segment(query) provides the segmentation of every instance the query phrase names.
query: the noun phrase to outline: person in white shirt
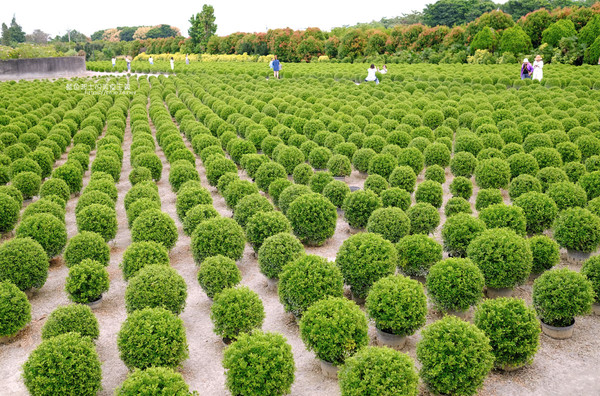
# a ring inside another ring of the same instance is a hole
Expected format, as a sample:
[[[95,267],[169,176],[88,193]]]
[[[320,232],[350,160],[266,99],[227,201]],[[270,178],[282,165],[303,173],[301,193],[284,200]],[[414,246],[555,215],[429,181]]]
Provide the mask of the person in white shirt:
[[[383,65],[382,69],[380,71],[381,74],[386,74],[387,72],[387,66],[385,65]]]
[[[115,68],[116,64],[116,59],[113,55],[112,60],[112,65],[113,69]]]
[[[376,75],[377,70],[374,65],[375,64],[371,64],[370,68],[366,70],[368,74],[366,78],[365,77],[365,82],[374,81],[375,81],[376,84],[379,84],[379,81]]]
[[[170,66],[173,71],[174,69],[174,60],[172,56],[170,59]]]
[[[540,55],[537,55],[533,64],[533,72],[532,79],[535,80],[541,81],[543,77],[543,63],[542,59]]]
[[[153,65],[153,58],[151,55],[148,60],[150,65]]]

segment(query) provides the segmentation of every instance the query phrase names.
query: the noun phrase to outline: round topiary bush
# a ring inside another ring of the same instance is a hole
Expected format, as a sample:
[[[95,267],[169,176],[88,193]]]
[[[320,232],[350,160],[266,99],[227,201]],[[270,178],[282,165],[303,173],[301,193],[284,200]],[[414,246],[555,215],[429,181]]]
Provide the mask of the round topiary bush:
[[[369,165],[372,158],[378,154],[371,148],[361,148],[355,152],[352,158],[352,163],[355,169],[361,172],[365,172],[369,169]]]
[[[392,187],[381,192],[380,195],[382,202],[383,207],[396,207],[401,209],[405,211],[410,207],[411,201],[411,194],[405,190],[397,187]]]
[[[413,169],[409,166],[397,166],[392,172],[389,177],[389,183],[391,187],[397,187],[405,190],[410,193],[414,190],[416,183],[417,177]]]
[[[235,208],[238,202],[244,197],[248,195],[255,194],[259,192],[257,185],[247,180],[237,180],[230,183],[222,194],[228,207]]]
[[[66,281],[65,288],[70,299],[74,302],[87,304],[96,301],[101,298],[103,293],[109,290],[109,275],[107,269],[101,263],[88,259],[86,259],[69,269],[69,273]]]
[[[576,316],[584,315],[590,312],[595,296],[592,283],[583,275],[567,268],[549,270],[544,273],[534,281],[532,295],[534,308],[541,321],[548,325],[556,327],[566,327],[572,325]]]
[[[334,235],[337,222],[337,212],[335,207],[331,202],[321,195],[316,193],[312,193],[299,196],[293,201],[289,207],[287,214],[288,219],[295,234],[303,243],[317,246],[323,244],[326,240]]]
[[[135,156],[134,164],[136,168],[139,167],[143,167],[149,169],[153,180],[158,181],[161,179],[162,169],[162,162],[156,154],[152,152],[144,153]]]
[[[153,179],[151,170],[145,167],[139,166],[133,169],[129,174],[128,178],[132,186],[135,185],[140,182],[145,181],[152,181]]]
[[[257,213],[251,217],[246,225],[246,234],[248,242],[252,245],[255,251],[258,251],[264,240],[271,236],[284,232],[291,232],[292,229],[289,220],[280,212],[272,211],[270,212],[261,212]]]
[[[242,257],[245,246],[245,235],[243,230],[235,220],[228,218],[217,217],[206,220],[198,225],[192,235],[191,243],[191,247],[194,258],[197,263],[201,263],[205,258],[220,255],[236,260]]]
[[[71,332],[75,332],[84,337],[89,337],[94,340],[99,337],[99,324],[90,307],[82,304],[69,304],[71,305],[61,306],[55,309],[48,317],[42,328],[42,340],[46,340],[50,338]]]
[[[0,281],[10,281],[23,291],[33,288],[39,288],[43,286],[48,276],[48,257],[40,244],[31,238],[16,238],[5,242],[0,245]]]
[[[507,161],[510,167],[511,175],[512,178],[515,178],[521,175],[528,175],[535,176],[539,170],[539,166],[536,159],[531,154],[521,153],[515,153],[508,158]]]
[[[600,300],[600,256],[595,256],[586,260],[583,264],[581,270],[581,274],[585,276],[592,284],[595,295],[594,303],[598,304]]]
[[[176,200],[176,211],[179,218],[183,221],[186,216],[188,211],[195,206],[201,204],[208,205],[212,205],[212,198],[209,191],[202,187],[186,187],[185,189],[181,188],[177,195]]]
[[[294,183],[308,185],[309,181],[312,176],[314,172],[312,167],[306,163],[302,163],[295,167],[293,173],[293,177]]]
[[[485,283],[487,287],[496,288],[512,288],[524,282],[529,276],[531,272],[532,262],[532,255],[527,242],[524,238],[516,234],[513,230],[506,228],[499,229],[489,229],[483,232],[472,241],[467,250],[468,257],[480,268],[485,278]]]
[[[241,334],[236,342],[226,349],[224,353],[223,366],[226,371],[226,386],[232,394],[277,395],[284,395],[289,393],[294,380],[295,366],[291,347],[283,336],[277,333],[264,333],[258,330],[250,334]]]
[[[309,163],[313,168],[318,169],[323,169],[327,167],[327,164],[332,155],[331,150],[325,147],[316,147],[309,152],[308,159]]]
[[[218,217],[219,214],[213,205],[196,205],[187,212],[185,218],[183,222],[183,230],[186,235],[191,236],[194,231],[199,224],[208,219]]]
[[[117,341],[121,359],[129,369],[135,368],[144,369],[149,367],[158,366],[176,368],[188,357],[188,349],[184,324],[182,320],[171,312],[163,308],[146,308],[135,311],[129,315],[119,331]]]
[[[570,250],[587,253],[595,251],[600,244],[600,218],[584,208],[568,208],[560,213],[556,219],[553,226],[553,236],[560,246]]]
[[[70,191],[68,186],[64,180],[56,178],[52,178],[45,181],[42,185],[40,189],[40,197],[43,198],[53,195],[55,195],[61,198],[66,202],[70,199]]]
[[[52,258],[60,254],[63,250],[67,242],[67,232],[65,224],[54,216],[47,213],[39,213],[28,217],[23,220],[16,229],[16,236],[19,238],[30,238],[38,242],[45,251],[48,258]]]
[[[384,389],[391,394],[397,395],[416,396],[418,392],[418,375],[413,362],[408,355],[389,348],[371,347],[366,347],[347,359],[338,374],[340,388],[342,396],[357,396],[369,394],[378,394]]]
[[[550,185],[547,191],[547,195],[554,200],[559,211],[573,207],[584,207],[587,203],[587,196],[585,190],[579,185],[569,182],[558,182]]]
[[[427,276],[426,283],[428,294],[435,306],[442,311],[465,311],[480,301],[483,295],[484,277],[481,271],[470,259],[456,258],[449,258],[438,262],[431,267]]]
[[[473,175],[478,162],[475,156],[469,152],[464,151],[460,152],[456,152],[450,162],[450,169],[454,176],[459,177],[459,176],[469,178]]]
[[[278,278],[280,273],[285,265],[293,262],[300,258],[304,253],[304,247],[296,237],[288,233],[279,233],[264,240],[264,241],[258,252],[258,262],[260,267],[260,271],[268,278]]]
[[[351,191],[349,187],[345,182],[338,180],[334,180],[327,184],[323,190],[322,194],[337,208],[341,208],[346,197]]]
[[[554,240],[547,236],[543,235],[538,235],[527,239],[532,255],[532,273],[537,274],[550,269],[560,262],[560,255],[559,246]]]
[[[138,198],[135,202],[131,204],[126,212],[129,227],[131,228],[135,220],[144,212],[151,209],[156,210],[161,210],[161,205],[160,201],[156,201],[152,199],[148,198]]]
[[[580,185],[586,192],[588,200],[591,200],[599,196],[600,196],[600,171],[595,171],[583,175],[580,177],[579,182]]]
[[[438,165],[443,168],[447,167],[450,163],[451,155],[450,151],[447,146],[441,143],[432,143],[426,147],[423,153],[425,161],[425,166]]]
[[[178,236],[177,228],[173,219],[168,214],[156,209],[150,209],[141,213],[134,222],[131,229],[132,240],[135,242],[150,241],[161,243],[169,250],[173,248],[177,242]]]
[[[388,208],[381,208],[374,211],[369,218],[367,225],[367,232],[379,234],[384,238],[393,243],[397,242],[410,232],[410,221],[407,215],[399,208],[390,207]]]
[[[472,212],[471,206],[468,201],[461,197],[453,197],[448,200],[444,206],[444,212],[446,217],[450,217],[456,214],[460,213],[464,213],[471,214]]]
[[[24,220],[29,217],[36,216],[39,214],[51,214],[59,220],[64,223],[65,221],[65,209],[59,204],[53,201],[48,198],[42,198],[28,205],[23,212],[22,219]]]
[[[255,180],[256,184],[261,191],[268,191],[269,187],[273,181],[280,179],[287,180],[287,174],[285,169],[282,165],[275,162],[268,162],[261,165],[258,169],[255,174]]]
[[[26,295],[15,285],[9,281],[0,281],[0,337],[9,337],[15,335],[27,325],[31,320],[31,305],[28,300]]]
[[[113,202],[112,207],[114,207],[117,199],[118,193],[115,183],[111,180],[100,179],[98,180],[91,180],[89,184],[85,187],[84,193],[77,203],[82,200],[82,197],[93,192],[101,192],[107,195]],[[145,183],[149,185],[154,185],[154,183],[150,182]],[[155,187],[156,192],[158,187]]]
[[[145,370],[135,370],[129,374],[127,378],[116,391],[115,394],[121,396],[132,396],[144,394],[183,395],[190,394],[188,385],[185,382],[181,374],[171,369],[163,367],[150,367]]]
[[[109,207],[99,204],[92,204],[81,210],[76,217],[77,225],[79,232],[87,231],[94,232],[101,235],[106,242],[115,238],[118,224],[117,223],[116,211]]]
[[[224,175],[228,173],[232,173],[236,175],[238,171],[237,167],[234,162],[229,159],[223,158],[218,158],[206,164],[206,175],[210,185],[216,186],[220,178]],[[258,175],[261,172],[257,172],[256,177],[258,181]]]
[[[416,202],[418,203],[422,202],[430,204],[436,208],[441,208],[443,201],[443,189],[441,184],[435,181],[430,180],[426,180],[419,184],[416,191],[415,196]]]
[[[214,332],[224,339],[236,339],[243,333],[250,333],[255,329],[260,329],[263,323],[265,315],[263,304],[257,293],[245,286],[240,286],[233,288],[228,288],[215,295],[213,304],[211,307],[211,319],[214,325]]]
[[[139,270],[146,266],[153,265],[158,265],[169,266],[170,262],[169,258],[168,251],[163,245],[157,242],[149,241],[144,241],[142,242],[135,242],[128,246],[123,255],[123,259],[120,265],[123,272],[123,276],[125,280],[132,278]]]
[[[169,182],[174,192],[178,192],[180,186],[186,182],[191,180],[200,181],[199,175],[196,169],[191,165],[187,162],[183,161],[179,161],[171,166],[169,173]]]
[[[344,202],[342,208],[344,211],[344,217],[350,226],[356,228],[365,228],[372,213],[382,206],[381,199],[374,192],[366,190],[359,190],[348,194]]]
[[[95,159],[92,164],[91,169],[92,173],[94,172],[101,171],[109,174],[114,178],[115,183],[119,181],[120,177],[121,168],[121,164],[118,159],[112,157],[107,155],[97,155]]]
[[[501,191],[497,189],[479,189],[476,199],[475,208],[478,211],[480,211],[492,204],[498,204],[503,202],[503,199]]]
[[[424,176],[425,181],[434,181],[440,184],[444,184],[446,179],[445,178],[445,172],[444,168],[443,168],[438,165],[431,165],[426,168]]]
[[[5,194],[13,198],[20,208],[23,204],[23,196],[21,192],[15,187],[11,185],[3,185],[1,186],[0,187],[0,193]]]
[[[94,232],[84,231],[69,239],[63,257],[68,268],[71,267],[86,259],[90,259],[98,262],[106,266],[108,265],[110,258],[110,249],[108,245],[100,235]]]
[[[356,303],[343,298],[330,297],[319,301],[310,306],[303,316],[299,324],[301,337],[307,349],[315,352],[317,358],[337,366],[344,363],[347,359],[369,343],[367,318]]]
[[[497,189],[502,188],[507,188],[509,184],[511,173],[509,164],[504,160],[497,158],[490,158],[479,162],[475,170],[475,180],[479,187],[483,189],[493,188]]]
[[[429,234],[440,224],[440,216],[438,210],[430,204],[422,202],[414,205],[407,209],[406,213],[410,220],[411,228],[411,234]]]
[[[276,161],[283,166],[288,174],[292,174],[295,167],[305,161],[305,157],[301,150],[296,147],[291,146],[287,146],[282,148],[277,155]]]
[[[442,319],[428,326],[421,332],[422,338],[417,345],[417,357],[422,365],[420,373],[421,378],[432,391],[443,394],[475,395],[493,366],[494,358],[489,340],[483,331],[473,325],[453,316],[447,316]]]
[[[526,218],[523,209],[515,205],[495,204],[487,207],[479,212],[479,217],[485,224],[487,228],[510,228],[518,234],[522,236],[526,235]]]
[[[542,193],[542,186],[539,180],[535,177],[528,174],[523,174],[514,178],[511,182],[508,190],[509,196],[513,201],[522,195],[528,192],[535,192]]]
[[[274,210],[273,206],[267,198],[257,193],[255,194],[247,195],[239,201],[235,208],[233,218],[243,227],[245,227],[249,219],[255,214],[261,212],[269,212]]]
[[[0,232],[4,233],[12,230],[18,221],[21,207],[19,206],[17,201],[10,196],[4,193],[0,193]]]
[[[489,340],[495,360],[495,366],[503,369],[519,367],[532,362],[533,358],[539,347],[539,338],[540,330],[539,323],[534,310],[526,305],[524,300],[517,298],[499,298],[497,299],[488,299],[477,307],[474,318],[474,324],[485,333]]]
[[[313,304],[318,301],[329,296],[336,297],[343,297],[343,278],[338,267],[333,263],[322,257],[311,255],[304,255],[295,261],[287,264],[279,274],[278,292],[280,301],[284,307],[286,312],[290,312],[297,317],[301,317],[306,310]]]
[[[217,256],[209,257],[201,263],[197,278],[200,285],[208,297],[212,299],[216,295],[225,289],[235,287],[241,280],[241,272],[233,260],[223,256],[219,255]]]
[[[519,196],[513,203],[517,206],[523,209],[527,222],[527,234],[535,234],[543,232],[545,229],[549,228],[556,217],[558,210],[556,204],[551,198],[544,194],[536,192],[529,192]]]
[[[428,273],[429,269],[433,264],[442,259],[442,246],[433,239],[423,234],[407,235],[399,241],[396,245],[398,257],[398,265],[400,270],[407,275],[424,277]]]
[[[340,154],[334,154],[327,163],[327,167],[333,176],[338,177],[343,177],[351,175],[352,167],[349,158],[344,155]]]
[[[12,185],[19,190],[22,194],[24,199],[30,199],[34,196],[38,195],[40,190],[41,182],[41,177],[37,174],[33,172],[25,171],[26,172],[21,172],[13,177],[11,180]]]
[[[382,238],[380,235],[371,233],[360,233],[350,237],[344,241],[336,256],[336,264],[340,267],[345,283],[349,285],[354,296],[360,299],[365,298],[372,284],[381,278],[390,275],[394,273],[397,262],[397,253],[392,243]]]
[[[23,366],[23,372],[24,382],[30,394],[35,395],[67,394],[88,395],[96,395],[101,389],[101,364],[91,338],[83,337],[78,333],[67,333],[45,340],[30,354],[28,359]]]
[[[187,287],[185,281],[177,271],[168,266],[158,264],[156,265],[146,265],[136,273],[134,277],[130,279],[125,294],[126,309],[128,313],[148,307],[152,308],[161,307],[166,309],[176,314],[180,314],[185,307],[185,302],[187,295]]]
[[[381,279],[374,283],[366,299],[366,309],[368,314],[375,322],[376,328],[383,332],[403,336],[413,335],[419,328],[425,325],[427,312],[427,301],[423,287],[418,281],[412,280],[401,275],[392,275]]]
[[[364,190],[370,190],[374,192],[379,195],[384,191],[389,188],[389,184],[385,178],[377,174],[373,174],[368,176],[365,180],[364,185]]]
[[[335,180],[333,176],[330,171],[322,171],[320,172],[315,172],[309,181],[309,186],[312,191],[316,193],[322,193],[326,185]]]

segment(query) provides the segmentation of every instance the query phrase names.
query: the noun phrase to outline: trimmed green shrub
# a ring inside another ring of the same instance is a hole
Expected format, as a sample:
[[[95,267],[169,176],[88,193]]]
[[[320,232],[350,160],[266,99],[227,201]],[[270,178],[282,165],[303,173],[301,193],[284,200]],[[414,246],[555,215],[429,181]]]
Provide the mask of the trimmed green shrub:
[[[304,248],[298,239],[289,233],[280,233],[265,239],[258,252],[258,262],[260,267],[260,271],[268,278],[278,278],[280,273],[285,265],[293,262],[300,258],[304,253]]]
[[[141,213],[134,222],[131,228],[131,233],[133,242],[151,241],[161,243],[169,250],[173,248],[177,242],[178,236],[177,228],[173,219],[168,214],[156,209],[150,209]]]
[[[369,169],[369,165],[372,158],[378,154],[371,148],[361,148],[355,152],[352,158],[352,163],[355,169],[361,172],[365,172]]]
[[[10,164],[9,169],[9,173],[13,179],[17,175],[22,172],[31,172],[36,174],[41,177],[42,171],[39,165],[33,159],[29,158],[20,158],[15,160]]]
[[[198,264],[208,257],[220,255],[236,260],[242,257],[245,246],[245,235],[243,230],[234,219],[218,217],[206,220],[198,225],[192,235],[191,243],[191,247],[194,258]]]
[[[430,268],[426,280],[426,285],[429,296],[436,307],[443,311],[465,311],[480,301],[483,295],[483,288],[485,284],[484,276],[479,268],[468,258],[450,258],[439,261]]]
[[[532,266],[532,273],[537,274],[550,269],[560,262],[560,258],[559,245],[554,240],[547,236],[543,235],[538,235],[527,239],[533,257]]]
[[[163,245],[157,242],[147,241],[135,242],[128,246],[123,255],[123,259],[120,265],[123,272],[124,279],[127,280],[134,276],[139,270],[146,266],[153,265],[160,265],[169,266],[170,262],[169,258],[168,251]]]
[[[180,161],[171,166],[169,173],[169,182],[171,185],[174,192],[178,192],[180,186],[186,182],[191,180],[200,181],[200,177],[196,169],[188,163],[183,163]]]
[[[420,376],[425,383],[432,391],[445,394],[475,395],[493,366],[494,358],[489,340],[483,331],[473,325],[453,316],[448,316],[428,326],[421,332],[422,338],[417,345],[417,357],[422,365]]]
[[[214,325],[214,332],[218,335],[225,339],[237,339],[242,333],[250,333],[255,329],[261,329],[265,315],[263,304],[258,294],[245,286],[240,286],[233,288],[228,288],[215,295],[213,304],[211,307],[211,319]]]
[[[367,232],[379,234],[384,238],[393,243],[397,242],[410,232],[410,221],[407,215],[401,209],[390,207],[388,208],[381,208],[374,211],[369,218],[367,225]]]
[[[131,313],[122,325],[118,334],[117,343],[120,353],[120,357],[128,368],[135,368],[144,369],[155,366],[174,368],[178,367],[188,356],[188,349],[185,329],[182,319],[166,309],[158,307],[159,308],[145,308]]]
[[[594,291],[592,283],[583,275],[567,268],[549,270],[544,273],[534,281],[532,294],[533,304],[539,318],[548,325],[556,327],[566,327],[574,324],[574,317],[587,314],[591,311],[591,307],[594,300]]]
[[[386,347],[366,347],[347,359],[338,374],[340,388],[342,396],[357,396],[369,394],[379,394],[383,390],[395,395],[417,396],[418,392],[418,375],[411,358],[405,354]]]
[[[16,238],[5,242],[0,245],[0,281],[9,281],[16,285],[20,290],[27,290],[33,288],[39,288],[43,286],[48,276],[48,257],[40,244],[31,238],[20,238]]]
[[[39,243],[45,251],[48,258],[52,258],[60,254],[63,250],[67,242],[67,233],[65,224],[60,220],[51,214],[45,213],[38,213],[24,219],[19,225],[16,230],[16,234],[17,238],[31,238]]]
[[[201,263],[197,278],[200,285],[209,298],[213,299],[215,295],[228,288],[235,287],[241,280],[241,273],[236,264],[232,259],[219,255],[217,256],[209,257]]]
[[[53,216],[59,220],[63,223],[65,223],[65,209],[59,204],[47,198],[42,198],[28,205],[23,212],[22,221],[28,218],[36,216],[40,214],[49,214]]]
[[[433,239],[423,234],[407,235],[399,241],[395,246],[398,254],[398,267],[404,274],[412,276],[426,276],[431,266],[435,263],[442,259],[442,246]]]
[[[115,238],[117,229],[117,218],[116,211],[109,207],[99,204],[92,204],[81,210],[76,217],[78,232],[89,231],[94,232],[101,235],[106,242]]]
[[[181,374],[171,369],[163,367],[150,367],[145,370],[135,370],[129,374],[127,378],[115,392],[116,395],[123,396],[133,396],[143,394],[153,394],[176,395],[186,396],[190,394],[188,385],[185,382]]]
[[[501,191],[498,189],[479,189],[476,199],[475,208],[478,211],[480,211],[491,205],[503,203],[503,199]]]
[[[456,214],[460,213],[464,213],[471,214],[472,212],[471,206],[468,201],[461,197],[451,197],[446,203],[444,207],[444,212],[446,217],[450,217]]]
[[[228,207],[234,208],[240,200],[244,197],[248,195],[254,194],[259,192],[257,185],[249,181],[245,180],[238,180],[230,183],[223,193],[223,196]]]
[[[275,162],[267,162],[259,167],[255,174],[255,180],[256,184],[261,191],[268,191],[270,186],[273,181],[280,179],[287,180],[287,173],[285,168],[281,165]]]
[[[468,257],[480,268],[485,278],[485,283],[487,287],[496,288],[512,288],[526,281],[531,272],[532,264],[532,254],[527,241],[512,230],[507,228],[501,228],[499,229],[489,229],[484,231],[472,241],[467,250]]]
[[[181,188],[178,193],[176,199],[176,210],[178,217],[182,220],[184,220],[189,210],[197,205],[201,204],[212,205],[213,201],[209,191],[202,187],[190,187],[188,188]]]
[[[383,177],[377,174],[373,174],[368,176],[365,180],[364,185],[364,190],[370,190],[374,192],[378,195],[389,187],[387,180]]]
[[[42,328],[42,340],[46,340],[66,333],[75,332],[84,337],[89,337],[94,340],[99,337],[99,324],[90,307],[82,304],[71,304],[56,308],[48,317]]]
[[[581,274],[585,276],[592,284],[594,290],[595,296],[594,301],[597,305],[600,300],[600,256],[595,256],[586,260],[583,264],[581,270]]]
[[[451,171],[455,177],[461,176],[468,178],[472,176],[475,171],[478,162],[475,156],[469,152],[464,151],[460,152],[456,152],[452,159],[450,161],[450,165]]]
[[[24,199],[29,199],[38,194],[40,190],[41,182],[41,178],[38,174],[28,171],[24,171],[19,173],[12,178],[11,182],[13,186],[19,190],[22,194]]]
[[[344,217],[350,226],[356,228],[366,228],[369,218],[373,212],[382,206],[381,199],[374,192],[366,190],[358,190],[347,195],[342,207],[344,211]]]
[[[35,395],[67,394],[78,395],[96,395],[101,389],[101,364],[92,341],[87,337],[82,337],[77,333],[67,333],[45,340],[30,354],[28,359],[23,366],[23,372],[24,382],[30,394]]]
[[[277,155],[276,162],[282,165],[285,169],[288,174],[292,174],[295,167],[305,161],[305,157],[301,150],[296,147],[291,146],[287,146],[282,148]]]
[[[11,336],[15,335],[31,321],[31,305],[28,300],[26,295],[15,285],[9,281],[2,281],[0,284],[0,337]]]
[[[448,167],[450,163],[451,155],[450,151],[446,145],[439,143],[432,143],[426,147],[423,153],[425,161],[425,165],[428,167],[432,165],[438,165],[443,168]]]
[[[226,386],[232,394],[275,395],[283,395],[289,393],[294,380],[295,366],[291,347],[283,336],[277,333],[264,333],[258,330],[250,334],[241,334],[236,342],[226,349],[224,353],[223,366],[226,371]]]
[[[52,177],[61,179],[65,181],[69,187],[71,194],[77,193],[81,190],[82,186],[82,182],[83,174],[82,169],[78,168],[74,163],[67,161],[66,163],[55,169],[52,173]]]
[[[0,192],[0,232],[4,233],[12,230],[18,221],[21,207],[15,199],[8,195]]]
[[[334,234],[337,222],[337,214],[335,206],[328,200],[320,194],[314,193],[301,195],[292,202],[287,211],[287,215],[294,232],[303,243],[313,245],[320,245]]]
[[[235,181],[240,179],[237,173],[227,173],[225,174],[219,178],[217,185],[217,191],[222,195],[223,193],[231,183]]]
[[[473,189],[471,180],[461,176],[456,176],[453,180],[449,187],[450,191],[454,197],[461,197],[465,199],[465,200],[469,200],[473,192]]]
[[[511,173],[509,164],[504,160],[497,158],[490,158],[479,162],[475,170],[475,180],[479,187],[483,189],[492,188],[507,188],[509,184]]]
[[[426,180],[417,186],[415,197],[417,203],[423,202],[428,203],[437,208],[441,208],[443,201],[443,190],[441,184],[435,181],[430,180]]]
[[[269,158],[265,155],[261,154],[247,154],[242,157],[241,166],[251,178],[254,178],[257,171],[261,165],[267,162],[270,162]]]
[[[600,196],[600,171],[595,171],[582,175],[579,180],[579,184],[586,192],[588,200],[591,200],[599,196]]]
[[[115,183],[111,180],[97,179],[99,180],[94,179],[87,185],[82,196],[86,195],[93,192],[102,192],[108,195],[113,202],[113,209],[118,196],[118,192]],[[152,185],[154,183],[146,182]],[[80,197],[78,204],[81,199]]]
[[[40,189],[40,197],[43,198],[53,195],[59,196],[61,198],[66,202],[70,199],[70,191],[68,186],[64,180],[56,178],[52,178],[45,181],[42,185]]]
[[[517,153],[510,156],[507,160],[510,167],[511,175],[512,178],[515,178],[521,175],[528,175],[535,176],[539,170],[539,166],[537,160],[531,154],[521,153]]]
[[[256,253],[266,238],[282,232],[291,232],[292,228],[289,220],[281,212],[275,211],[271,211],[269,212],[258,212],[248,219],[246,226],[246,234],[248,242],[252,245]]]
[[[303,255],[295,261],[285,265],[279,275],[278,293],[280,301],[284,307],[286,312],[290,312],[297,317],[301,317],[306,310],[313,304],[318,301],[330,296],[337,297],[343,297],[343,277],[338,267],[333,263],[322,257],[313,255]]]
[[[211,186],[216,186],[220,178],[224,175],[228,173],[232,173],[236,175],[238,171],[237,167],[234,162],[228,159],[224,158],[219,158],[205,164],[206,170],[206,176],[208,181]],[[268,163],[263,165],[257,172],[256,178],[258,184],[260,179],[262,182],[262,178],[259,178],[260,170],[264,166],[270,163]]]
[[[339,177],[343,177],[351,175],[352,167],[350,161],[347,157],[341,154],[334,154],[327,163],[327,167],[333,176]]]
[[[107,155],[98,155],[92,164],[91,169],[92,173],[99,171],[105,172],[111,175],[114,179],[115,183],[119,181],[120,177],[121,168],[121,164],[118,160]]]
[[[371,158],[369,162],[368,173],[371,174],[376,174],[388,179],[398,164],[396,159],[393,155],[389,154],[377,154]]]
[[[101,235],[94,232],[84,231],[71,238],[68,242],[63,256],[67,267],[71,267],[78,264],[87,258],[98,262],[107,267],[110,259],[110,248]]]
[[[398,187],[393,187],[383,191],[379,194],[382,201],[383,207],[396,207],[401,209],[405,211],[410,207],[411,201],[411,194],[405,190]]]
[[[558,182],[550,185],[547,191],[547,195],[554,200],[559,211],[573,207],[584,207],[587,203],[587,196],[585,191],[581,186],[568,182]]]
[[[499,298],[484,301],[475,311],[474,324],[485,333],[489,340],[495,360],[495,366],[501,368],[518,367],[532,362],[533,358],[539,347],[540,326],[534,310],[526,305],[522,299],[516,298]]]
[[[183,222],[183,230],[186,235],[191,236],[198,225],[199,224],[208,219],[217,217],[220,215],[215,208],[211,205],[197,205],[192,208],[187,212]]]
[[[336,264],[340,267],[345,283],[349,285],[354,296],[358,298],[365,298],[372,284],[381,278],[390,275],[394,273],[397,263],[398,256],[393,244],[377,234],[369,233],[360,233],[350,237],[344,241],[336,256]]]
[[[0,192],[1,194],[5,194],[13,198],[20,208],[22,207],[23,203],[23,196],[21,192],[15,187],[11,185],[2,185],[4,186],[0,186]]]
[[[294,183],[308,185],[309,181],[312,176],[314,172],[311,166],[305,163],[297,165],[294,169],[293,176]]]
[[[152,181],[153,179],[151,170],[145,167],[139,166],[133,169],[130,173],[128,177],[129,180],[132,186],[135,185],[140,182],[145,181]]]
[[[522,208],[527,220],[527,232],[530,234],[535,234],[540,233],[551,226],[557,214],[558,210],[555,203],[551,198],[544,194],[536,192],[529,192],[524,194],[523,194],[514,200],[514,205]]]
[[[535,177],[528,174],[522,174],[512,179],[508,190],[509,196],[513,201],[520,196],[526,193],[531,192],[535,192],[542,193],[542,186],[539,180]]]
[[[440,224],[440,216],[438,210],[430,204],[422,202],[408,208],[406,213],[409,218],[411,226],[410,234],[429,234]]]
[[[547,167],[542,169],[537,173],[536,177],[540,182],[542,187],[542,191],[546,192],[551,185],[555,183],[562,182],[568,182],[569,180],[567,175],[562,169],[553,167]]]
[[[344,182],[339,180],[334,180],[326,185],[322,192],[323,196],[327,198],[332,204],[338,208],[341,208],[346,197],[350,193],[350,189],[348,185]]]
[[[144,212],[148,210],[161,210],[161,205],[160,201],[156,201],[149,198],[140,198],[130,205],[126,213],[128,221],[128,226],[131,228],[135,220]]]
[[[543,147],[539,147],[534,150],[530,153],[536,160],[538,164],[540,169],[547,167],[554,167],[558,168],[562,167],[563,163],[560,154],[557,150],[553,148]]]
[[[418,281],[412,280],[401,275],[392,275],[381,279],[374,283],[366,299],[366,309],[368,314],[375,322],[376,328],[384,332],[404,336],[412,335],[421,327],[425,325],[427,312],[427,301],[423,287]]]
[[[438,183],[443,184],[445,183],[445,172],[444,168],[443,168],[438,165],[432,165],[426,168],[424,177],[425,181],[434,181]]]
[[[319,301],[310,306],[303,316],[300,322],[300,334],[303,341],[308,350],[314,351],[318,358],[337,366],[343,364],[345,360],[367,345],[369,341],[367,320],[365,315],[355,303],[344,298],[330,297]]]
[[[450,256],[459,257],[465,257],[469,244],[486,229],[485,223],[483,221],[468,214],[461,213],[453,216],[447,219],[442,228],[442,237],[444,246],[444,250],[448,252]]]
[[[526,235],[526,218],[523,209],[514,205],[494,204],[480,211],[479,217],[485,224],[487,228],[504,228],[502,227],[510,228],[518,234],[522,236]]]
[[[553,225],[553,236],[560,246],[570,250],[585,252],[594,252],[600,244],[600,218],[585,208],[569,208],[561,212],[556,219]]]
[[[86,259],[78,264],[70,268],[66,282],[65,289],[71,300],[78,303],[89,303],[97,300],[101,298],[103,293],[109,290],[109,275],[107,270],[101,263],[88,259]]]
[[[152,308],[161,307],[166,309],[176,314],[180,314],[185,307],[185,302],[187,295],[187,287],[185,281],[177,271],[168,266],[157,264],[159,265],[146,265],[136,273],[134,277],[130,279],[126,289],[125,296],[126,308],[128,313],[148,307]]]
[[[274,210],[273,206],[268,199],[258,193],[255,194],[247,195],[239,201],[235,208],[233,218],[243,227],[245,227],[249,219],[255,214],[261,212],[269,212]]]

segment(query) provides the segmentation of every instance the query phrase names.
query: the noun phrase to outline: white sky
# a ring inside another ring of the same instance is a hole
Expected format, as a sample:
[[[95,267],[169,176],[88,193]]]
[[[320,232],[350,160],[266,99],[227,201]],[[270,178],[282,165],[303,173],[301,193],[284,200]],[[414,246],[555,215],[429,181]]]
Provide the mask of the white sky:
[[[143,2],[133,1],[125,1],[27,0],[13,1],[3,0],[0,9],[0,22],[9,25],[13,15],[26,33],[30,33],[35,29],[40,29],[54,37],[56,34],[64,35],[67,29],[75,29],[89,36],[95,31],[120,26],[156,25],[163,23],[178,27],[186,38],[191,15],[200,12],[204,3],[212,5],[215,10],[216,23],[218,27],[217,34],[221,36],[240,31],[245,32],[263,32],[270,28],[281,28],[304,29],[308,27],[318,27],[325,30],[344,25],[353,25],[360,22],[368,22],[386,17],[393,17],[415,10],[422,10],[426,4],[436,0],[385,0],[381,1],[359,0],[334,1],[320,0],[220,0]]]

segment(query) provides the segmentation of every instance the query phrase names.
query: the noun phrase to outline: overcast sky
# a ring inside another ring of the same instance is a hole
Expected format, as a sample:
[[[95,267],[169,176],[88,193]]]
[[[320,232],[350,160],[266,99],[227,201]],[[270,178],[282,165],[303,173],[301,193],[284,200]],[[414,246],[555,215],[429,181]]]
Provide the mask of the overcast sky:
[[[190,16],[201,11],[204,1],[164,1],[156,2],[118,1],[32,0],[12,1],[4,0],[0,10],[0,22],[10,23],[13,14],[26,33],[30,33],[35,29],[40,29],[52,36],[65,34],[67,29],[75,29],[89,36],[95,31],[120,26],[130,26],[168,24],[180,28],[182,35],[187,36]],[[426,4],[436,0],[386,0],[382,1],[356,0],[337,1],[319,0],[213,0],[208,3],[215,8],[216,23],[218,27],[217,34],[222,36],[237,32],[263,32],[270,28],[289,27],[293,29],[304,29],[308,27],[318,27],[325,31],[335,27],[397,16],[415,10],[422,10]]]

